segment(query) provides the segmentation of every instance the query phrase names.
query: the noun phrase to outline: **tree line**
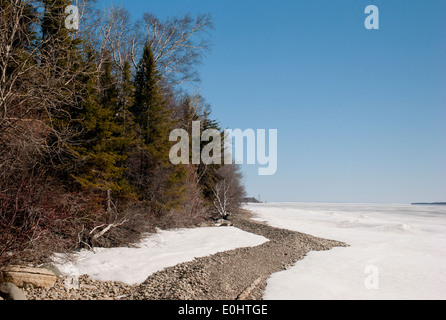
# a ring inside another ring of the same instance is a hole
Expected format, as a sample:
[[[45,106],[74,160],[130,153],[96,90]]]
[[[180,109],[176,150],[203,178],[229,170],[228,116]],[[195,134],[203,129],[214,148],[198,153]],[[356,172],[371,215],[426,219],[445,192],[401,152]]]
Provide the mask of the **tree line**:
[[[212,18],[207,14],[189,15],[161,20],[152,14],[144,14],[142,19],[134,23],[127,10],[122,7],[98,10],[93,1],[77,1],[80,18],[79,29],[67,28],[66,8],[74,3],[69,0],[0,0],[0,265],[17,261],[41,261],[53,253],[84,247],[128,245],[138,240],[145,233],[161,228],[194,226],[212,217],[224,217],[238,208],[244,195],[241,172],[237,166],[209,165],[203,164],[173,165],[168,158],[173,142],[169,141],[169,133],[176,128],[186,129],[191,134],[193,121],[200,121],[201,130],[216,129],[223,132],[217,120],[212,117],[210,106],[202,96],[187,92],[191,85],[199,80],[198,67],[210,46],[210,33],[213,28]]]

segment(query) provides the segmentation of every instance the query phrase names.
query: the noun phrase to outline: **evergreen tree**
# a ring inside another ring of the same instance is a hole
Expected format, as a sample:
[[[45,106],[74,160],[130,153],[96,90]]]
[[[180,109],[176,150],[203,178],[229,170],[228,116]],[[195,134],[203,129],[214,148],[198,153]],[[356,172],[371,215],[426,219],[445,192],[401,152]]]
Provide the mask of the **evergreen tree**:
[[[172,111],[169,107],[159,84],[161,79],[157,71],[151,47],[147,44],[137,70],[134,83],[135,88],[134,103],[130,109],[134,117],[135,122],[139,129],[140,146],[134,157],[138,159],[136,171],[132,175],[140,191],[142,198],[150,203],[151,211],[160,215],[179,205],[184,197],[185,188],[183,182],[188,172],[182,167],[176,167],[171,164],[169,158],[171,144],[169,140],[170,132],[174,129],[175,124],[172,118]]]
[[[160,87],[158,84],[161,80],[156,67],[151,47],[147,44],[144,49],[143,55],[138,67],[137,73],[135,79],[135,99],[134,104],[131,110],[135,116],[135,120],[141,130],[141,137],[149,149],[150,153],[163,162],[168,159],[169,149],[169,135],[173,127],[172,112],[168,107]]]
[[[85,189],[93,191],[103,191],[112,190],[116,195],[123,196],[131,195],[131,188],[125,177],[125,168],[123,164],[126,161],[132,140],[132,136],[126,134],[124,125],[119,114],[119,92],[116,79],[112,73],[112,66],[110,55],[106,55],[99,78],[91,77],[87,79],[87,90],[83,99],[80,125],[83,133],[78,137],[78,143],[74,143],[74,149],[80,159],[84,159],[73,176],[78,183]]]
[[[134,104],[134,88],[132,80],[132,76],[130,63],[127,60],[124,65],[121,77],[120,88],[120,93],[118,111],[120,117],[126,134],[130,135],[134,138],[134,127],[135,123],[133,115],[130,111],[130,107]]]
[[[89,90],[88,85],[90,77],[88,73],[92,74],[91,61],[87,61],[93,57],[92,50],[86,50],[85,54],[81,48],[82,40],[75,37],[75,30],[68,30],[65,25],[65,8],[73,3],[69,0],[41,0],[44,7],[43,17],[40,25],[41,29],[41,40],[40,56],[44,77],[51,79],[53,105],[51,107],[52,114],[47,120],[49,124],[57,134],[49,134],[47,143],[55,148],[50,155],[51,161],[62,171],[58,173],[63,180],[68,179],[69,174],[66,170],[74,165],[75,152],[71,146],[71,139],[82,130],[76,120],[83,114],[82,105],[84,96]]]
[[[80,65],[76,63],[80,60],[80,44],[82,43],[81,39],[75,37],[76,33],[75,29],[68,29],[65,24],[67,16],[65,9],[72,4],[72,0],[42,0],[44,7],[44,11],[43,20],[41,24],[42,36],[45,45],[43,46],[42,50],[52,54],[46,54],[47,59],[51,59],[56,68],[56,76],[59,76],[71,68],[73,70],[80,67]]]
[[[222,131],[217,120],[211,118],[211,107],[205,102],[204,98],[198,95],[193,97],[186,95],[181,106],[182,112],[182,118],[181,122],[184,129],[188,131],[189,136],[192,136],[192,121],[200,121],[200,127],[201,133],[209,129],[213,129],[220,132]],[[224,161],[222,158],[222,164],[210,164],[212,165],[203,164],[195,165],[196,173],[197,177],[199,177],[199,184],[201,188],[203,196],[208,202],[213,202],[214,196],[212,189],[221,179],[220,175],[218,173]],[[209,142],[204,142],[200,141],[200,154],[204,147]],[[222,132],[221,139],[222,137],[222,149],[224,146],[224,137]],[[190,163],[192,160],[192,154],[190,155]],[[192,153],[192,144],[189,149],[190,149]]]

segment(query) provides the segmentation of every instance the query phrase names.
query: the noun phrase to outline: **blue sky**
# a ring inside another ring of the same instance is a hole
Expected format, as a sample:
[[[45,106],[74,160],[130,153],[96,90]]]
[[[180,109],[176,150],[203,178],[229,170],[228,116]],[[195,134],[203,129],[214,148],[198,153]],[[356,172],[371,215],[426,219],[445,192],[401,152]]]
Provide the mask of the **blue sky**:
[[[200,68],[202,81],[195,90],[204,96],[212,106],[214,115],[224,128],[278,129],[279,142],[278,171],[274,176],[257,176],[257,167],[243,166],[248,194],[270,201],[345,202],[383,202],[406,203],[421,201],[446,201],[446,1],[442,0],[304,0],[271,1],[263,0],[134,0],[125,1],[99,0],[99,5],[111,3],[125,6],[136,20],[145,12],[150,12],[162,18],[187,13],[209,13],[214,17],[215,29],[212,33],[213,48]],[[366,30],[364,8],[369,5],[376,5],[380,12],[380,30]]]

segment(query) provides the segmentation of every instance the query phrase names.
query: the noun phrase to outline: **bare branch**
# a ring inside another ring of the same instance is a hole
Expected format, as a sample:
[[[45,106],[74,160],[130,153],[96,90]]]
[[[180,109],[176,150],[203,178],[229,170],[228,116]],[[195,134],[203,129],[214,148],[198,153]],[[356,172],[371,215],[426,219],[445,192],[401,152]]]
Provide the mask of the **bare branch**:
[[[199,79],[196,68],[201,61],[205,54],[210,48],[210,42],[206,37],[211,29],[213,29],[213,24],[211,16],[199,14],[194,18],[188,14],[181,18],[172,18],[165,21],[161,21],[151,14],[145,14],[143,19],[139,24],[139,28],[144,31],[144,39],[148,42],[152,49],[155,61],[158,67],[161,77],[165,79],[168,84],[172,85],[176,85],[188,82],[198,81]]]

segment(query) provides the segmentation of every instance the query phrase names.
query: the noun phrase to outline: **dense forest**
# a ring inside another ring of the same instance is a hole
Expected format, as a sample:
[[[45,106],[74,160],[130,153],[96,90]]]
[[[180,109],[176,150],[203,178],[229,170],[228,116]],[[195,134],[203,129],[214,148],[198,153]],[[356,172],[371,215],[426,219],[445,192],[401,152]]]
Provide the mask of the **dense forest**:
[[[201,130],[216,129],[224,133],[217,119],[212,118],[210,106],[202,96],[190,93],[199,79],[198,68],[210,48],[210,34],[213,29],[212,18],[207,14],[186,15],[162,20],[147,12],[136,22],[123,7],[98,10],[93,1],[77,1],[74,11],[70,0],[0,0],[0,264],[42,261],[55,252],[68,252],[74,249],[128,245],[137,242],[143,234],[162,228],[193,227],[208,219],[226,215],[236,210],[245,195],[240,170],[236,165],[200,164],[173,165],[169,160],[169,153],[174,142],[169,139],[170,132],[178,127],[191,133],[193,121],[200,121]]]

